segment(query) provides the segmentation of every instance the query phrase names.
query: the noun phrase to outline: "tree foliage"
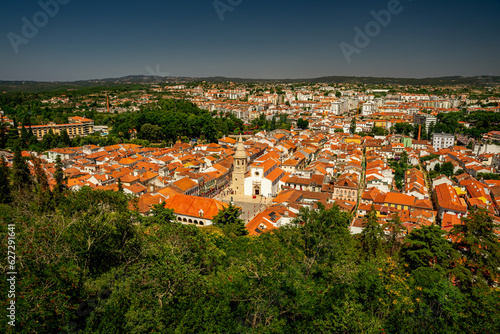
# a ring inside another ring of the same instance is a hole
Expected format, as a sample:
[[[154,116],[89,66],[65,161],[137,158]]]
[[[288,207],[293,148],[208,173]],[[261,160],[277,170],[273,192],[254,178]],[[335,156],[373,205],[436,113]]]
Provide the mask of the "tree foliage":
[[[0,324],[7,332],[130,333],[156,332],[187,333],[351,332],[376,333],[447,332],[496,332],[500,325],[499,291],[485,283],[494,278],[492,269],[496,266],[491,222],[480,213],[471,215],[463,227],[453,232],[455,247],[437,226],[417,228],[405,239],[401,250],[391,247],[391,258],[384,251],[384,243],[396,241],[399,223],[396,218],[386,226],[390,236],[385,236],[372,211],[369,215],[362,238],[353,237],[348,230],[352,217],[335,205],[328,209],[320,204],[301,209],[292,223],[257,237],[244,235],[238,209],[231,205],[214,218],[217,227],[197,227],[177,223],[171,210],[165,208],[163,203],[153,207],[151,216],[143,217],[129,210],[131,198],[121,192],[101,191],[84,187],[79,191],[62,193],[60,200],[42,210],[33,210],[39,206],[38,191],[49,191],[44,178],[37,170],[38,161],[33,160],[36,184],[32,196],[19,196],[16,189],[12,190],[19,203],[0,204],[0,234],[5,235],[8,224],[16,224],[16,268],[19,272],[16,290],[16,328],[7,326],[7,317],[0,318]],[[0,298],[0,307],[6,309],[8,300]],[[0,288],[7,292],[7,281],[1,280]],[[6,243],[1,243],[0,252],[7,253]],[[473,284],[463,283],[468,276]]]
[[[481,209],[479,210],[473,209],[469,212],[469,216],[462,219],[463,224],[455,225],[451,233],[454,243],[454,248],[460,253],[462,257],[460,265],[464,266],[469,274],[469,276],[460,278],[463,284],[481,285],[484,284],[492,286],[498,282],[500,271],[500,246],[498,238],[494,231],[495,227],[491,216],[485,211]]]
[[[362,254],[365,258],[373,258],[383,253],[385,245],[385,237],[383,227],[379,224],[377,216],[377,212],[372,204],[371,209],[365,217],[363,224],[363,230],[359,237],[359,241],[361,246]]]
[[[7,166],[7,162],[5,160],[3,156],[1,156],[0,159],[0,203],[9,203],[12,201],[11,190],[10,182],[9,177],[10,171]]]
[[[199,109],[192,103],[182,100],[175,100],[169,99],[159,101],[156,106],[149,106],[136,113],[131,113],[121,114],[116,117],[111,132],[114,136],[130,139],[130,135],[133,130],[138,131],[138,138],[150,141],[163,141],[174,143],[183,136],[190,138],[198,138],[202,137],[211,142],[215,142],[222,135],[227,135],[232,133],[238,128],[243,129],[243,121],[230,114],[220,117],[215,117],[208,111]]]
[[[297,127],[301,129],[307,129],[309,126],[309,121],[307,120],[305,120],[301,118],[300,117],[297,121]]]
[[[411,270],[416,270],[422,267],[431,268],[439,272],[443,275],[447,275],[451,266],[452,261],[456,259],[457,255],[448,241],[444,236],[445,232],[437,225],[425,226],[418,229],[414,229],[405,240],[401,252],[401,257]]]
[[[241,236],[249,234],[245,228],[244,221],[238,217],[241,215],[240,208],[235,206],[231,202],[228,206],[220,210],[216,216],[212,220],[214,225],[221,228],[227,236]]]
[[[30,170],[25,158],[22,155],[20,149],[16,149],[14,153],[12,173],[12,184],[13,188],[19,192],[23,189],[28,191],[31,190],[32,180]]]

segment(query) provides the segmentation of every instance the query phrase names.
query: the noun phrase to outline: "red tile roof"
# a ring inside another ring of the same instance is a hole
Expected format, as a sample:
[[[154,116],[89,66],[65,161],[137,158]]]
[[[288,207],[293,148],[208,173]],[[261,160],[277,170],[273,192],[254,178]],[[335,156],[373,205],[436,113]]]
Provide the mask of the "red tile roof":
[[[211,219],[218,214],[219,210],[221,210],[228,206],[227,204],[217,200],[209,198],[205,198],[178,194],[179,195],[174,195],[167,199],[165,206],[167,208],[173,209],[176,214],[202,218],[207,219]],[[202,215],[200,216],[201,211]]]
[[[407,206],[413,206],[415,202],[416,198],[415,197],[397,193],[390,192],[386,194],[385,202],[389,204],[393,204]]]
[[[458,197],[457,193],[456,193],[455,189],[447,184],[443,183],[435,187],[435,192],[437,197],[437,201],[439,206],[445,209],[467,213],[467,208],[464,201]]]

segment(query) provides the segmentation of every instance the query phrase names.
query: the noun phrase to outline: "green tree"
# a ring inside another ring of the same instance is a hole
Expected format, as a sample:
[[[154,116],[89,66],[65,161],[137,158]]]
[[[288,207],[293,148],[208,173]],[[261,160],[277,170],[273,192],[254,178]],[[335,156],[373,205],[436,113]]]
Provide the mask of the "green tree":
[[[301,129],[307,129],[309,125],[309,121],[307,120],[305,120],[301,118],[300,117],[297,121],[297,127],[299,127]]]
[[[28,142],[30,141],[30,137],[29,133],[23,125],[21,129],[21,131],[20,144],[23,149],[26,149],[28,146]]]
[[[361,250],[365,258],[377,257],[379,255],[384,251],[385,242],[385,237],[383,227],[379,223],[377,217],[377,212],[372,204],[372,207],[370,211],[364,219],[363,225],[363,229],[359,236],[360,246],[361,244]]]
[[[391,256],[398,253],[401,247],[402,241],[404,237],[404,233],[406,230],[398,214],[394,213],[391,219],[388,220],[386,224],[384,224],[384,228],[387,229],[389,234],[388,241],[390,253]]]
[[[410,135],[413,131],[414,130],[412,124],[408,123],[398,123],[394,125],[394,129],[395,133],[400,134],[402,134],[406,136]]]
[[[20,139],[19,132],[17,129],[17,128],[10,126],[12,127],[8,130],[6,138],[6,146],[11,148],[15,148],[20,145]]]
[[[146,221],[145,225],[158,224],[167,224],[172,223],[176,221],[176,217],[174,213],[174,210],[167,208],[165,208],[165,202],[161,202],[163,203],[153,205],[151,210],[152,214]]]
[[[451,161],[449,161],[444,163],[443,163],[441,167],[441,173],[449,177],[451,177],[454,173],[454,167]]]
[[[19,192],[23,189],[30,190],[32,185],[32,179],[29,167],[24,157],[23,159],[20,149],[16,149],[14,153],[12,173],[12,183],[13,189]]]
[[[1,156],[0,159],[0,203],[10,203],[12,200],[10,185],[9,176],[9,170],[6,162],[3,156]]]
[[[36,199],[38,206],[40,212],[45,212],[53,209],[52,196],[48,182],[48,178],[42,165],[41,159],[32,155],[31,159],[33,163],[33,167],[35,176],[35,187]]]
[[[451,235],[454,241],[453,246],[462,256],[462,261],[459,262],[470,272],[470,276],[458,278],[466,285],[479,285],[486,284],[492,286],[498,282],[500,270],[500,244],[498,241],[498,237],[495,233],[495,226],[491,216],[484,210],[471,209],[467,217],[462,218],[463,224],[455,225],[451,231]]]
[[[453,249],[450,243],[444,236],[445,232],[437,225],[423,226],[418,229],[414,229],[406,238],[400,253],[403,260],[411,270],[415,270],[421,267],[429,267],[438,271],[443,275],[448,274],[452,263],[457,257],[457,253]]]
[[[387,130],[382,127],[376,126],[374,126],[371,132],[371,135],[374,136],[382,136],[387,135]]]
[[[145,123],[140,129],[140,134],[142,139],[148,140],[152,142],[157,142],[155,141],[161,140],[162,135],[162,131],[160,126],[156,125],[152,125],[148,123]]]
[[[56,160],[55,170],[54,174],[54,178],[56,182],[55,190],[60,193],[62,193],[65,188],[67,183],[67,179],[64,174],[63,165],[60,155],[57,155]]]
[[[400,156],[400,163],[404,165],[402,166],[405,168],[407,168],[408,160],[409,160],[408,157],[408,153],[405,151],[403,151]]]
[[[60,137],[60,143],[61,143],[63,147],[67,147],[71,145],[71,140],[66,130],[62,130],[59,137]]]
[[[300,229],[304,252],[306,256],[313,259],[317,257],[330,256],[334,253],[343,254],[352,246],[350,244],[352,239],[348,230],[351,217],[348,213],[340,211],[339,207],[335,205],[327,211],[320,202],[316,203],[318,210],[311,210],[307,208],[301,208],[298,215],[293,221],[294,225]]]
[[[41,143],[42,147],[44,150],[48,150],[54,147],[57,146],[57,145],[54,146],[54,141],[55,143],[56,138],[51,128],[48,133],[44,135]]]
[[[403,316],[403,319],[411,320],[410,324],[414,325],[418,324],[419,330],[423,332],[462,332],[461,328],[467,328],[463,326],[464,320],[464,314],[468,312],[466,309],[466,296],[462,294],[459,288],[453,285],[451,281],[442,275],[437,271],[429,267],[420,267],[412,272],[412,286],[413,298],[418,299],[413,315],[410,319]],[[413,331],[409,328],[409,332]]]
[[[428,130],[427,128],[425,133],[426,135],[426,139],[430,140],[432,139],[432,135],[436,132],[435,126],[435,122],[431,122],[429,125]],[[422,132],[424,132],[424,126],[422,129]]]
[[[246,228],[245,229],[244,221],[238,217],[241,215],[240,208],[230,203],[226,208],[219,210],[218,214],[214,217],[212,221],[214,225],[221,228],[227,236],[241,236],[249,234]]]
[[[350,128],[350,132],[351,134],[355,134],[356,132],[356,119],[354,117],[351,119]]]

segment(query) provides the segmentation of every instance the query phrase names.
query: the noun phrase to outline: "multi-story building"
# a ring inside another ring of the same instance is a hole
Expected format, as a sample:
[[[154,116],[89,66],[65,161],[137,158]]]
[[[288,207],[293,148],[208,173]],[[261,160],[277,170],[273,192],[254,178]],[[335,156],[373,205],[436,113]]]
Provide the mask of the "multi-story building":
[[[340,200],[356,202],[358,197],[358,184],[352,179],[348,177],[342,177],[335,183],[334,187],[333,200]]]
[[[349,111],[349,106],[348,101],[344,100],[345,99],[341,99],[336,101],[331,104],[331,113],[335,115],[341,115]]]
[[[425,125],[425,128],[427,132],[429,129],[430,124],[432,123],[436,124],[437,120],[437,117],[433,115],[422,113],[418,113],[413,115],[413,123],[417,125]]]
[[[74,117],[68,117],[69,124],[57,124],[54,122],[50,122],[45,125],[32,125],[31,130],[38,140],[42,140],[44,135],[48,134],[51,129],[54,134],[59,134],[63,131],[67,132],[70,138],[78,136],[84,137],[90,135],[94,133],[94,121],[83,117],[76,116]]]
[[[364,116],[370,116],[378,111],[378,107],[375,103],[371,102],[367,102],[365,103],[364,103],[361,110],[361,114]]]
[[[432,136],[432,145],[435,150],[444,149],[444,148],[453,147],[455,144],[455,136],[452,134],[438,133],[434,133]]]

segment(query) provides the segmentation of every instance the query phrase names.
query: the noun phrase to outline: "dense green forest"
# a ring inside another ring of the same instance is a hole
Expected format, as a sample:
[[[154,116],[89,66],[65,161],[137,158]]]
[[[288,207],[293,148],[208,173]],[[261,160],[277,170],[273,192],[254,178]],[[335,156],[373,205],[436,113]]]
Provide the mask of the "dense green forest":
[[[147,146],[153,143],[164,146],[170,145],[179,140],[187,142],[194,138],[209,142],[215,142],[224,136],[249,131],[255,132],[261,130],[290,129],[291,122],[286,115],[276,115],[271,119],[266,119],[264,112],[250,124],[245,125],[242,120],[229,113],[202,110],[192,103],[181,99],[161,99],[157,103],[142,106],[138,112],[134,112],[118,114],[98,113],[91,108],[75,112],[72,108],[64,107],[50,108],[41,106],[39,102],[30,101],[32,95],[12,94],[8,99],[0,100],[0,105],[7,105],[6,114],[14,120],[14,125],[0,124],[0,149],[5,148],[15,149],[17,147],[39,152],[54,148],[75,147],[90,144],[102,146],[129,142]],[[51,121],[58,123],[67,123],[70,116],[83,116],[93,119],[96,124],[106,125],[110,127],[110,133],[104,137],[97,134],[85,137],[77,137],[70,139],[68,133],[55,134],[51,132],[47,133],[42,140],[38,141],[31,130],[29,125],[46,124]],[[15,107],[10,107],[11,103],[21,103]],[[135,129],[137,138],[132,137]],[[22,124],[21,129],[16,128]]]
[[[91,111],[73,113],[63,108],[52,109],[37,107],[37,105],[19,107],[11,113],[15,122],[14,126],[9,127],[4,124],[0,129],[0,148],[9,148],[13,149],[17,147],[34,151],[41,151],[56,148],[81,146],[86,144],[109,145],[126,142],[130,142],[133,128],[137,131],[137,140],[132,142],[143,145],[148,145],[152,142],[170,144],[182,139],[187,142],[192,138],[200,138],[214,143],[223,136],[245,130],[243,121],[230,114],[212,113],[198,108],[192,103],[182,100],[167,99],[161,100],[156,104],[143,107],[139,112],[104,116],[98,113]],[[55,134],[50,132],[44,136],[43,141],[38,141],[29,127],[39,116],[46,120],[53,120],[59,123],[68,123],[68,116],[84,116],[92,118],[103,118],[101,123],[111,126],[110,134],[106,136],[95,135],[86,137],[77,137],[70,139],[67,133]],[[263,127],[267,124],[276,124],[276,120],[272,121],[265,121]],[[23,124],[21,130],[16,129],[18,124]]]
[[[201,138],[213,142],[225,135],[232,133],[237,129],[243,130],[243,122],[239,119],[232,115],[219,115],[220,117],[205,110],[200,109],[192,103],[182,100],[167,99],[169,100],[161,100],[155,105],[149,105],[140,112],[120,114],[114,120],[111,134],[120,137],[130,138],[130,130],[135,129],[138,133],[138,138],[156,142],[157,141],[164,141],[172,143],[183,137],[190,138]]]
[[[494,287],[498,280],[499,256],[498,237],[494,235],[492,219],[482,211],[472,211],[464,223],[451,230],[454,242],[448,241],[440,227],[432,226],[414,230],[403,241],[398,237],[403,227],[397,216],[389,221],[386,236],[373,211],[366,218],[363,233],[353,237],[348,229],[351,217],[336,206],[330,209],[302,210],[293,225],[256,237],[247,236],[233,207],[221,212],[215,220],[216,226],[201,228],[176,224],[172,211],[156,206],[151,217],[142,217],[130,209],[135,203],[121,192],[94,191],[88,188],[75,192],[67,191],[59,162],[56,167],[57,184],[51,191],[38,160],[34,159],[36,177],[31,177],[25,161],[17,150],[12,170],[7,169],[3,161],[0,165],[0,189],[1,253],[7,254],[7,224],[15,224],[16,256],[16,328],[7,325],[8,317],[1,316],[0,325],[8,333],[142,333],[149,332],[172,333],[314,333],[318,332],[339,333],[497,333],[500,326],[500,291]],[[8,299],[0,298],[0,308],[6,312]],[[7,292],[7,281],[3,279],[0,288]],[[3,278],[9,270],[2,261]]]

